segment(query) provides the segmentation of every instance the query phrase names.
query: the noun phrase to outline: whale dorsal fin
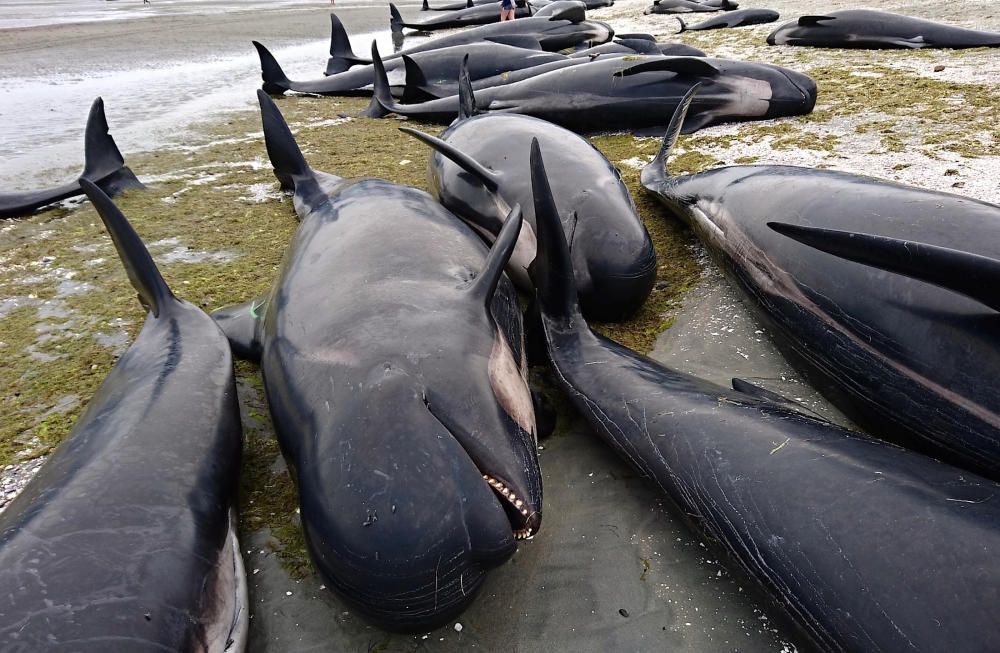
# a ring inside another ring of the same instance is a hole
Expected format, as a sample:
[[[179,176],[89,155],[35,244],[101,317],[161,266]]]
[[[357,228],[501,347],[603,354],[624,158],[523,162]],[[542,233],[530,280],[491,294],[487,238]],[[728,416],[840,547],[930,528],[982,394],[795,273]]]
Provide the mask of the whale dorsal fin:
[[[651,71],[673,72],[679,75],[702,76],[717,76],[721,71],[701,57],[668,57],[643,60],[614,73],[615,77],[623,77]]]
[[[532,138],[529,161],[536,227],[537,253],[529,268],[529,274],[536,288],[536,300],[544,318],[568,325],[580,312],[578,295],[572,260],[561,219],[552,194],[537,138]]]
[[[417,62],[408,55],[402,55],[406,74],[403,94],[400,100],[402,104],[416,104],[431,100],[439,98],[426,90],[428,82],[424,73]]]
[[[811,15],[807,16],[802,16],[798,18],[798,26],[812,26],[819,25],[821,22],[834,20],[837,18],[833,16],[817,15]]]
[[[1000,260],[976,254],[929,244],[881,236],[845,231],[799,226],[769,221],[768,226],[775,231],[809,246],[842,258],[926,282],[966,296],[996,311],[1000,311]]]
[[[385,68],[378,51],[376,41],[372,40],[373,79],[373,92],[372,99],[367,109],[358,115],[375,118],[382,118],[388,115],[396,105],[391,93]]]
[[[393,3],[389,3],[390,11],[390,24],[391,32],[395,34],[402,34],[405,24],[397,7]]]
[[[693,85],[677,105],[665,132],[661,146],[653,160],[642,169],[641,176],[641,183],[648,188],[668,178],[667,162],[670,151],[674,145],[682,129],[688,111],[695,96],[700,89],[700,83]]]
[[[464,120],[477,114],[477,109],[474,91],[468,69],[468,53],[466,53],[460,66],[459,79],[459,112],[456,122]]]
[[[499,233],[490,250],[482,270],[474,281],[470,289],[471,294],[488,310],[501,277],[513,252],[520,233],[522,222],[522,212],[519,204],[515,204],[510,210]]]
[[[112,239],[125,268],[132,285],[137,292],[140,301],[156,318],[168,305],[178,302],[165,282],[143,242],[122,213],[107,195],[97,186],[86,178],[81,178],[79,182],[81,187],[95,207]]]
[[[679,23],[680,28],[678,34],[685,32],[688,28],[686,24],[682,18],[678,16],[673,16]]]
[[[408,127],[401,127],[400,131],[411,135],[433,148],[467,172],[475,177],[491,192],[496,192],[499,188],[500,174],[487,168],[471,157],[448,143],[438,138]]]

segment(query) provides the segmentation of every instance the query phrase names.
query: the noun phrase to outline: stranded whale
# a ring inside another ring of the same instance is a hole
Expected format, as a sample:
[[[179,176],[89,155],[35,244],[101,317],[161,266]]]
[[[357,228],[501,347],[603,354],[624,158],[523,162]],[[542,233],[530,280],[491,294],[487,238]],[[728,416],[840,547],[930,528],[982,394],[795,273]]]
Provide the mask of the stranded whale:
[[[149,314],[134,342],[115,365],[68,436],[24,490],[0,517],[0,650],[69,650],[101,653],[111,650],[238,652],[244,649],[249,616],[246,583],[235,527],[235,511],[241,448],[241,428],[232,361],[227,340],[211,318],[196,306],[173,297],[138,236],[108,197],[95,185],[82,178],[81,184],[105,222],[130,278]]]
[[[362,614],[382,627],[407,630],[436,628],[454,617],[472,601],[488,570],[506,561],[516,550],[516,541],[536,533],[541,521],[541,482],[537,459],[534,410],[526,381],[522,323],[516,291],[503,273],[522,221],[516,206],[491,251],[473,231],[424,192],[377,179],[348,180],[310,169],[272,99],[258,90],[267,149],[279,181],[294,192],[293,204],[301,222],[270,293],[260,300],[215,314],[238,352],[260,360],[269,405],[281,449],[297,477],[305,542],[322,579]]]
[[[1000,260],[1000,207],[962,197],[824,169],[763,165],[729,166],[680,177],[671,176],[664,166],[675,136],[668,131],[658,156],[642,171],[642,183],[664,203],[670,214],[688,223],[755,308],[778,346],[841,411],[867,430],[995,478],[1000,477],[1000,395],[995,390],[995,379],[1000,378],[1000,314],[964,289],[968,274],[956,272],[948,259],[929,259],[923,271],[878,269],[869,263],[883,261],[891,268],[896,254],[892,248],[859,236],[849,247],[867,259],[863,265],[820,251],[769,228],[768,222],[791,223],[792,227],[834,229],[879,236],[895,241],[916,241],[963,252],[984,275],[983,288],[996,289],[996,279],[978,258]],[[832,237],[814,233],[813,243],[837,245]],[[935,286],[919,275],[932,275]]]
[[[998,484],[913,452],[851,432],[769,400],[766,392],[744,382],[733,383],[751,392],[737,392],[670,369],[591,331],[579,311],[569,253],[536,146],[532,155],[539,251],[533,267],[547,347],[557,380],[592,428],[636,469],[664,492],[710,542],[721,544],[739,565],[766,589],[824,650],[863,652],[990,650],[1000,647],[1000,604],[995,599],[1000,588],[1000,509]]]
[[[781,26],[768,36],[767,41],[769,45],[794,45],[815,47],[877,49],[886,48],[955,48],[1000,47],[1000,33],[968,29],[917,18],[873,10],[858,9],[831,12],[827,15],[805,16]]]

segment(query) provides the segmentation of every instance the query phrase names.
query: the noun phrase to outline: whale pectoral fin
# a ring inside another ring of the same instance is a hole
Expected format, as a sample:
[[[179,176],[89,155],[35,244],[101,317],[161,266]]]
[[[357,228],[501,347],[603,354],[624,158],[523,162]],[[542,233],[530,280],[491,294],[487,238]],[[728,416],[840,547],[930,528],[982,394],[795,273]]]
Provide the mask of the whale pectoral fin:
[[[484,166],[474,159],[457,148],[438,138],[411,128],[401,127],[401,131],[414,137],[428,145],[476,178],[491,192],[495,192],[499,189],[502,178],[500,174]],[[502,208],[503,212],[507,212],[509,208]]]
[[[841,258],[902,275],[964,295],[996,311],[1000,311],[1000,260],[976,254],[934,245],[874,235],[845,231],[799,226],[776,222],[768,222],[768,228],[804,244]]]
[[[821,22],[834,20],[837,18],[833,16],[817,15],[812,15],[808,16],[801,16],[798,20],[798,26],[812,26],[819,25]]]
[[[894,45],[901,48],[905,48],[918,49],[927,46],[928,44],[922,35],[907,39],[892,39],[890,42]]]
[[[783,407],[802,413],[823,419],[820,415],[798,402],[745,380],[734,376],[731,381],[732,388],[738,392],[754,397],[758,399],[762,399]]]
[[[718,68],[702,58],[696,57],[666,57],[662,58],[643,60],[614,73],[614,77],[623,77],[651,71],[673,72],[679,75],[702,76],[716,76],[721,72]]]
[[[213,311],[210,315],[223,332],[229,341],[233,353],[243,359],[259,362],[262,352],[261,334],[264,314],[269,297],[269,293],[260,296],[249,302],[229,306]]]

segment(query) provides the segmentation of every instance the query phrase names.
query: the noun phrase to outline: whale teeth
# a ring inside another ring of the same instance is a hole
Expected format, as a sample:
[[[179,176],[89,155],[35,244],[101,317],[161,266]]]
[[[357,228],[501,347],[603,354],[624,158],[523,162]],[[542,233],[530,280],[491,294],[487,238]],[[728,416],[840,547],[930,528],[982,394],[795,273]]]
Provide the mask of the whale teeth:
[[[522,508],[523,505],[523,501],[519,499],[518,498],[515,502],[514,500],[514,505],[518,508]]]
[[[531,538],[532,532],[530,528],[525,529],[521,529],[516,531],[515,530],[513,534],[516,540],[522,540]]]
[[[529,512],[525,505],[524,501],[518,498],[516,494],[508,489],[500,482],[486,474],[483,475],[484,480],[518,510],[521,515],[527,517]],[[521,529],[514,532],[515,539],[526,539],[530,538],[532,534],[530,529]]]

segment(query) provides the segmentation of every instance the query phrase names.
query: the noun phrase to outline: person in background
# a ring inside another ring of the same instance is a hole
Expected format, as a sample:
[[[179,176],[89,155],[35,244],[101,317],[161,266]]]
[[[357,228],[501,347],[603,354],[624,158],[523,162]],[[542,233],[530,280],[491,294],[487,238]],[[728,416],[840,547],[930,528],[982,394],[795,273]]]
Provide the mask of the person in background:
[[[515,20],[515,11],[514,0],[501,0],[500,5],[500,22],[508,20]]]

